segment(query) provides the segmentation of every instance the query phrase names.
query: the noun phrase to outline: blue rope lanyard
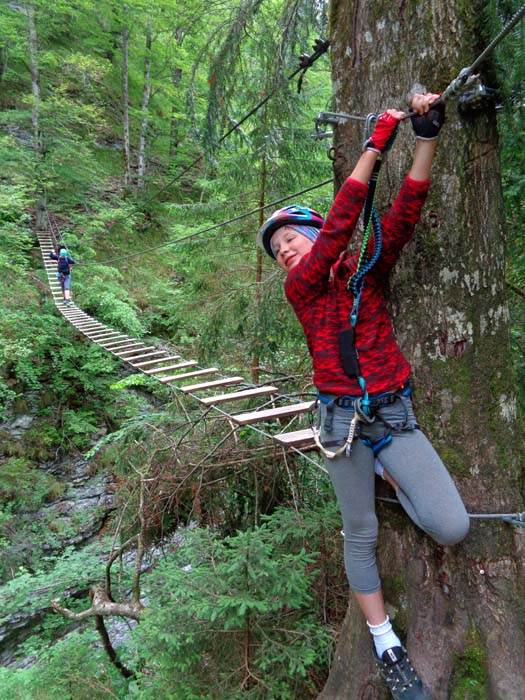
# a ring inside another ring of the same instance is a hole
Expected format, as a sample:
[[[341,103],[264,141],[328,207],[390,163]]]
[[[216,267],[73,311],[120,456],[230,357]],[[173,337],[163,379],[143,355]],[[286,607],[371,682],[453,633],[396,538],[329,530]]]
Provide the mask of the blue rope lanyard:
[[[379,258],[382,246],[382,236],[381,223],[375,207],[375,193],[382,161],[378,159],[375,164],[369,183],[367,197],[365,201],[363,217],[365,231],[356,271],[349,279],[347,288],[353,295],[354,301],[350,316],[351,327],[355,330],[357,324],[359,312],[359,306],[366,276],[374,266]],[[360,373],[357,378],[360,387],[363,392],[363,397],[361,401],[361,409],[367,416],[370,412],[370,402],[365,379]],[[369,245],[371,234],[373,238],[373,253],[369,254]]]

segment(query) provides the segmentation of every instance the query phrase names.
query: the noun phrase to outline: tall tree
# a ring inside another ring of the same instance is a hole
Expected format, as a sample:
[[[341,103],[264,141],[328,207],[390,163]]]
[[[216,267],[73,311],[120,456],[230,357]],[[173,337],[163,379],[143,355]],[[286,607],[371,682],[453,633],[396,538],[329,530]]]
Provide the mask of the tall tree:
[[[454,477],[470,512],[514,512],[522,504],[519,421],[510,360],[508,310],[505,289],[504,219],[495,110],[491,103],[461,111],[451,102],[434,171],[431,194],[413,242],[404,253],[393,279],[391,301],[398,338],[413,367],[418,416]],[[415,665],[433,691],[433,700],[464,696],[459,689],[465,659],[478,659],[478,695],[496,700],[518,700],[524,696],[525,679],[523,532],[498,521],[473,521],[469,537],[456,548],[441,548],[417,531],[396,506],[380,505],[380,563],[385,591],[396,626],[405,633]],[[436,91],[444,88],[464,64],[472,63],[490,37],[486,3],[444,0],[423,4],[379,2],[372,4],[354,0],[333,0],[332,9],[333,74],[336,110],[357,114],[406,104],[406,94],[416,87]],[[322,700],[386,699],[388,693],[374,672],[367,631],[355,604],[351,602]],[[407,126],[389,158],[379,186],[383,208],[391,201],[407,163],[411,136]],[[363,138],[351,122],[337,130],[335,171],[339,182],[348,175]],[[491,75],[490,58],[482,72]]]
[[[176,100],[174,99],[171,109],[169,148],[169,159],[174,158],[180,138],[179,131],[179,117],[178,119],[179,108]],[[174,89],[177,90],[180,86],[182,78],[182,68],[179,66],[172,68],[171,76],[172,84]],[[182,30],[179,26],[175,31],[175,40],[178,47],[182,45],[184,35]]]
[[[147,17],[146,34],[146,43],[144,63],[144,75],[142,101],[142,115],[139,144],[138,159],[138,187],[142,189],[145,185],[146,163],[146,154],[147,136],[149,120],[147,110],[148,110],[151,93],[151,56],[152,34],[152,17],[149,13]]]
[[[123,21],[121,33],[122,43],[122,93],[121,97],[122,103],[123,152],[124,160],[124,181],[125,187],[129,185],[131,181],[130,148],[129,104],[129,70],[128,66],[129,60],[129,40],[128,11],[127,7],[123,7]]]
[[[23,3],[12,2],[8,5],[11,9],[21,13],[27,17],[27,40],[32,99],[31,106],[31,117],[33,137],[33,148],[35,152],[37,161],[39,165],[44,155],[41,124],[41,94],[39,60],[38,36],[35,6],[31,3]],[[46,215],[46,199],[45,192],[40,181],[39,173],[37,171],[37,180],[35,184],[36,198],[36,206],[35,221],[37,230],[45,228],[47,224]],[[6,52],[5,66],[7,66],[7,54]]]

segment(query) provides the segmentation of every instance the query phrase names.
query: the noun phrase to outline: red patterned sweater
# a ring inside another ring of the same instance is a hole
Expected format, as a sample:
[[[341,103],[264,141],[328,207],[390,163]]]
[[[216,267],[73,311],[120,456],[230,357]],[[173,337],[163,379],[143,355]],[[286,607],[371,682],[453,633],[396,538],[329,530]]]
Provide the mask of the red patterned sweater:
[[[349,317],[353,304],[353,296],[346,287],[349,276],[357,269],[358,255],[349,256],[346,249],[361,212],[368,187],[348,177],[338,193],[318,238],[312,248],[288,274],[285,284],[285,293],[304,329],[309,350],[313,360],[313,382],[321,393],[356,396],[362,395],[357,379],[351,379],[344,373],[340,358],[338,337],[341,330],[350,327]],[[356,344],[362,375],[365,379],[368,393],[372,395],[394,390],[409,378],[410,365],[402,354],[394,336],[383,289],[389,274],[405,244],[411,239],[429,188],[430,181],[415,181],[407,176],[393,205],[382,221],[383,242],[380,258],[370,273],[366,276],[360,303],[356,332]]]

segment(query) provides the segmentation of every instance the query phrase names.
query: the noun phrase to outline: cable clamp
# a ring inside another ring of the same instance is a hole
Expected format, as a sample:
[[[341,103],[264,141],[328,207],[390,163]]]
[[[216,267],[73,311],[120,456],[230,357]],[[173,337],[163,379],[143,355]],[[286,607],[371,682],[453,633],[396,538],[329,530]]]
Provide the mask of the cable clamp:
[[[514,526],[525,528],[525,512],[520,512],[522,513],[517,513],[512,516],[506,516],[502,517],[502,521],[503,520]]]

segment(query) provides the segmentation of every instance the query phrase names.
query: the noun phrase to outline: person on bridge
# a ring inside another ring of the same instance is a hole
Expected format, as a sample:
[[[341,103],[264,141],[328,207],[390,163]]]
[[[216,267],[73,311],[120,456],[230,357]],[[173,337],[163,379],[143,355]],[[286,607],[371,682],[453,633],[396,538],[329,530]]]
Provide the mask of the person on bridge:
[[[71,267],[77,262],[72,258],[70,257],[66,247],[64,246],[60,246],[57,253],[52,251],[49,253],[49,257],[57,261],[57,278],[61,287],[63,298],[63,302],[66,306],[70,306],[72,304],[71,295]]]
[[[313,428],[335,490],[343,520],[345,570],[372,635],[375,660],[395,699],[420,700],[431,696],[417,674],[386,613],[376,561],[378,523],[375,511],[375,471],[391,484],[408,515],[423,530],[444,546],[462,541],[469,529],[469,518],[454,483],[442,461],[417,424],[410,396],[410,365],[397,347],[383,289],[403,247],[410,241],[429,189],[431,168],[444,115],[444,104],[438,102],[439,95],[427,93],[412,97],[412,123],[416,138],[411,168],[392,207],[381,222],[382,244],[376,263],[367,273],[363,287],[352,287],[352,277],[361,267],[360,255],[346,251],[366,199],[369,183],[378,159],[391,147],[404,112],[389,110],[381,115],[354,169],[337,194],[326,221],[314,210],[290,205],[273,213],[258,232],[258,243],[286,274],[285,294],[302,325],[313,362],[313,380],[318,392],[318,428]],[[365,260],[373,258],[373,248],[366,246]]]

